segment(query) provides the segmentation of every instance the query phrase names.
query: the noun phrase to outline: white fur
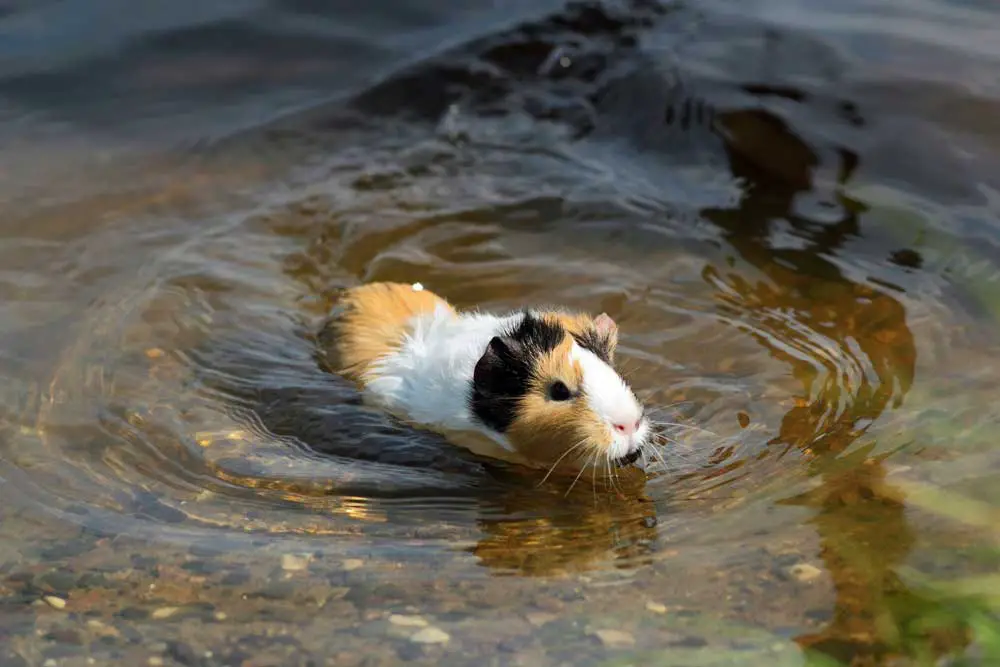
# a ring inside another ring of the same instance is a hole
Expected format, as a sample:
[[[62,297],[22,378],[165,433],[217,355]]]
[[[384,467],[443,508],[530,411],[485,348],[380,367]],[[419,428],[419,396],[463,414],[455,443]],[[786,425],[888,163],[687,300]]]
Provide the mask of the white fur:
[[[457,315],[439,306],[433,313],[417,316],[410,322],[412,330],[397,352],[383,357],[373,366],[374,376],[367,384],[366,391],[388,409],[405,413],[412,422],[459,431],[474,431],[485,435],[510,452],[514,448],[503,435],[481,425],[469,410],[469,390],[476,365],[491,338],[516,324],[523,315],[516,313],[501,316],[475,313]],[[634,424],[643,414],[635,395],[613,368],[589,351],[573,343],[571,357],[579,361],[583,369],[583,388],[590,406],[606,424],[610,441],[609,458],[618,458],[633,452],[647,438],[649,427],[645,420],[637,431],[630,436],[615,432],[611,425],[617,423]]]
[[[484,434],[509,451],[514,449],[501,434],[480,425],[469,410],[469,389],[476,365],[491,338],[518,320],[521,314],[502,316],[472,313],[456,316],[440,305],[433,313],[416,317],[411,321],[412,331],[398,351],[381,359],[374,366],[375,378],[368,383],[367,390],[388,408],[405,412],[410,420],[422,424],[439,426],[451,430],[471,430]]]
[[[613,368],[590,351],[574,343],[570,355],[580,363],[583,370],[583,387],[589,406],[604,422],[611,440],[608,453],[612,459],[623,457],[636,449],[647,437],[649,428],[645,419],[632,435],[627,435],[615,432],[613,424],[635,424],[643,415],[643,411],[633,392]]]

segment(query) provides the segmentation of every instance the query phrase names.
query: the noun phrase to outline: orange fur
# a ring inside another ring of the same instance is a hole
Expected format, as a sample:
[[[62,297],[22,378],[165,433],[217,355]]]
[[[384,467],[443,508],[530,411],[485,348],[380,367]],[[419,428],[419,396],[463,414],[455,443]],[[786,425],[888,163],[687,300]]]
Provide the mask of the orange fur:
[[[327,347],[327,353],[335,356],[330,361],[335,371],[359,382],[364,382],[374,363],[380,358],[396,350],[401,344],[408,331],[408,322],[415,315],[432,312],[440,306],[455,313],[452,306],[442,298],[427,290],[415,291],[412,285],[396,283],[381,282],[363,285],[349,289],[343,295],[339,305],[342,311],[330,324],[333,344]]]

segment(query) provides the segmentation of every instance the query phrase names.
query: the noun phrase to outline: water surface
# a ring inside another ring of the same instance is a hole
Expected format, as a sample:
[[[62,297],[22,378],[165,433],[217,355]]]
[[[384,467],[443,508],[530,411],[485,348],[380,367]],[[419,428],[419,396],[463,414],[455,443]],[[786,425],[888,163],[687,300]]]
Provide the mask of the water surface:
[[[998,657],[996,390],[1000,385],[998,192],[1000,13],[987,3],[805,2],[608,3],[446,2],[316,3],[300,0],[205,3],[106,2],[0,5],[0,426],[0,652],[5,664],[391,665],[408,662],[454,665],[885,665],[992,664]],[[622,367],[673,439],[648,476],[568,485],[484,461],[361,405],[353,387],[319,367],[315,338],[340,289],[374,279],[420,282],[462,308],[498,309],[549,303],[610,314],[620,323]]]

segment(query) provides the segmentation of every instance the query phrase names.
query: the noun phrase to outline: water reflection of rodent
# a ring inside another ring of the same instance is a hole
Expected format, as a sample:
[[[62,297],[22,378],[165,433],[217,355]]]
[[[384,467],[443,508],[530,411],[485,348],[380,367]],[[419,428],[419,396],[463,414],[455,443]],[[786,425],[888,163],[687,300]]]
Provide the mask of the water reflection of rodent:
[[[480,563],[499,574],[512,574],[526,576],[549,576],[595,569],[607,565],[608,561],[619,561],[633,567],[640,564],[651,551],[657,535],[655,508],[650,499],[642,494],[644,475],[633,469],[615,479],[588,479],[566,494],[562,489],[538,486],[522,475],[500,494],[485,501],[479,525],[484,534],[469,551],[476,556]]]

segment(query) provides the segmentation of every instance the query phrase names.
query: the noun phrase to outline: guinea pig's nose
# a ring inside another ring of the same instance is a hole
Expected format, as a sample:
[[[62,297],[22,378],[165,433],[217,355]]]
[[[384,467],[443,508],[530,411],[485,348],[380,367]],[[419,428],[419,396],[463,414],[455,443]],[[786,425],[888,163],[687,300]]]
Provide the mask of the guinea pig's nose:
[[[631,435],[637,431],[640,425],[641,419],[632,424],[615,423],[613,426],[614,430],[622,434],[627,435]]]

